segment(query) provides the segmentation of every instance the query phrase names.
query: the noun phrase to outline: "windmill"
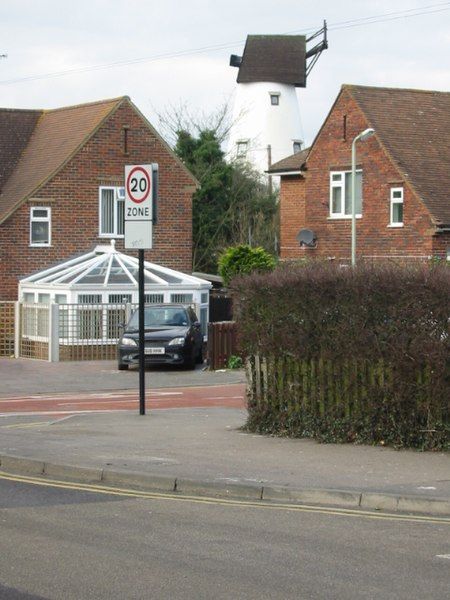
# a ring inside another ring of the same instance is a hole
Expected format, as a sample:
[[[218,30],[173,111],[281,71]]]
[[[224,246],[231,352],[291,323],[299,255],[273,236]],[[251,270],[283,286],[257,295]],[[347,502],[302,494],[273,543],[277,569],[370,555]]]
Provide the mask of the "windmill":
[[[300,110],[295,88],[306,86],[308,76],[323,50],[328,49],[326,21],[324,27],[308,38],[302,35],[248,35],[242,56],[230,55],[230,66],[238,67],[237,85],[228,145],[228,157],[247,161],[262,174],[271,164],[302,149]],[[318,38],[318,42],[307,50],[307,44]]]

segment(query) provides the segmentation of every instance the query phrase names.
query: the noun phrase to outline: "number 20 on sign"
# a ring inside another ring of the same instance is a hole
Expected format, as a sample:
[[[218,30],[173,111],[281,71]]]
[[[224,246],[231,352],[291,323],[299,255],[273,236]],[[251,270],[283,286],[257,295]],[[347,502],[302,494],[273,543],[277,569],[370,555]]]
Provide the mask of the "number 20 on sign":
[[[145,165],[130,165],[125,167],[125,248],[140,249],[138,248],[149,249],[152,247],[151,239],[152,233],[153,209],[153,203],[155,199],[155,178],[157,171],[157,164],[147,164]]]

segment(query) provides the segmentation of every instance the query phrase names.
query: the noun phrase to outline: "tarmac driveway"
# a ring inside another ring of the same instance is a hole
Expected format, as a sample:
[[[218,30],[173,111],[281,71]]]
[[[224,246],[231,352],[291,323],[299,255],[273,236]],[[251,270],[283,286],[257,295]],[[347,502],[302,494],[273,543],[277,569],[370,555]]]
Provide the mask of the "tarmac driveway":
[[[117,371],[117,361],[88,361],[52,363],[44,361],[28,359],[7,359],[0,359],[0,397],[29,395],[34,394],[38,395],[57,392],[78,392],[137,389],[139,370]],[[174,367],[151,367],[146,369],[146,387],[153,388],[204,386],[240,383],[246,382],[244,370],[209,371],[202,365],[198,365],[195,370],[184,370]]]

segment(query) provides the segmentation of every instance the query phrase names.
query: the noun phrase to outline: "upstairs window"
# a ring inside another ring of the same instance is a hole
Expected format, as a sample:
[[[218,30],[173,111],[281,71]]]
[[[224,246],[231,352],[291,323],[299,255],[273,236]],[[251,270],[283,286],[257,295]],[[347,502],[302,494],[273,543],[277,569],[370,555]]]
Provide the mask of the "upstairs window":
[[[293,152],[294,154],[299,153],[302,149],[302,142],[299,140],[293,140]]]
[[[390,227],[402,227],[404,223],[403,222],[403,187],[398,187],[396,188],[391,188],[390,193]]]
[[[237,157],[241,158],[245,158],[247,154],[248,146],[248,141],[244,140],[242,141],[238,141],[236,150]]]
[[[32,207],[30,214],[30,246],[50,246],[51,242],[51,209],[46,207]]]
[[[351,171],[330,172],[330,218],[346,218],[351,217],[352,213],[351,198],[351,194],[352,176]],[[357,217],[361,217],[362,213],[362,170],[356,171],[355,192],[355,212]]]
[[[107,237],[124,237],[124,215],[125,193],[124,187],[100,187],[99,192],[99,235]]]
[[[272,106],[278,106],[280,102],[280,93],[276,92],[271,92],[269,93],[270,97],[270,101]]]

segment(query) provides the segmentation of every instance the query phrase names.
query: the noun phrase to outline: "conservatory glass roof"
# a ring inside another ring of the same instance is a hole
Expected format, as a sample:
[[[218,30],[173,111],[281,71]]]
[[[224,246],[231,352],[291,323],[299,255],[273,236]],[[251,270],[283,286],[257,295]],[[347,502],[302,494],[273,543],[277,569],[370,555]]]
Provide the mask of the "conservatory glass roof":
[[[65,284],[70,288],[79,285],[91,285],[95,287],[124,286],[138,287],[138,275],[139,263],[137,258],[121,253],[115,249],[115,243],[113,239],[110,246],[106,245],[98,246],[91,252],[73,259],[68,260],[50,268],[39,272],[21,280],[22,284],[32,283],[37,284],[46,284],[50,286],[57,284]],[[168,286],[176,284],[199,286],[205,285],[209,288],[210,284],[205,280],[145,261],[144,266],[144,278],[145,284],[154,284],[160,286]]]

